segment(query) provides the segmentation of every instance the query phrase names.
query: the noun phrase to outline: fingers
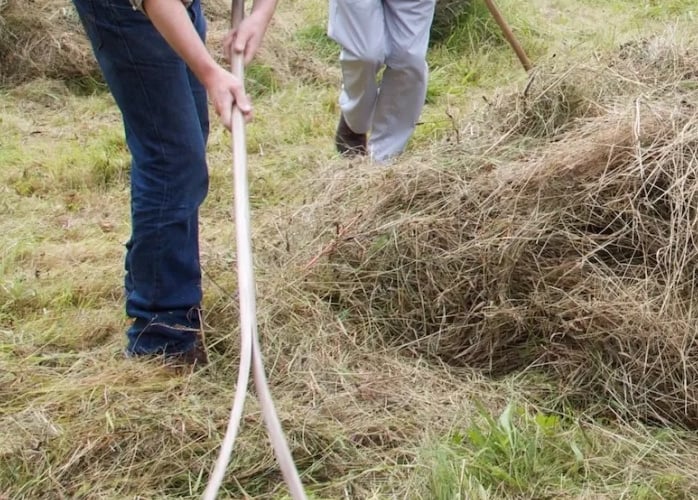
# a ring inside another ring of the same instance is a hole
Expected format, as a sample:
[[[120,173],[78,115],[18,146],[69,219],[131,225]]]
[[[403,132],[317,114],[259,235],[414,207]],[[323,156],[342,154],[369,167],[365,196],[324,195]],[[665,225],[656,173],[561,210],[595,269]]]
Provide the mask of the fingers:
[[[236,30],[230,30],[224,38],[222,43],[223,45],[223,50],[226,60],[231,61],[231,47],[234,41],[236,34]]]
[[[229,130],[232,128],[232,112],[233,106],[237,106],[247,124],[252,119],[252,105],[250,99],[239,82],[230,87],[230,101],[228,105],[226,105],[221,116],[223,122]]]
[[[251,62],[260,44],[259,37],[254,33],[247,31],[239,31],[235,30],[229,32],[223,40],[223,50],[225,58],[230,62],[232,62],[232,53],[243,54],[244,58],[244,64],[247,65]]]
[[[226,57],[230,62],[233,53],[242,54],[244,58],[245,65],[249,64],[255,55],[260,46],[264,31],[264,27],[260,25],[259,20],[253,15],[245,19],[241,25],[237,28],[228,32],[223,41],[223,50]]]
[[[233,107],[227,109],[221,116],[221,121],[225,127],[228,131],[232,131],[233,123]],[[253,111],[243,112],[241,110],[244,121],[246,124],[251,122],[253,117]]]
[[[224,105],[223,104],[222,109],[218,110],[221,121],[227,130],[228,128],[229,132],[232,128],[232,101],[230,106]]]
[[[239,109],[246,121],[250,121],[252,114],[252,104],[250,98],[245,92],[243,82],[237,77],[223,68],[219,66],[213,76],[207,81],[206,88],[213,103],[216,112],[224,126],[230,130],[232,126],[232,118],[233,108],[235,105]]]
[[[257,48],[256,44],[253,43],[252,39],[249,44],[246,47],[244,55],[244,63],[246,66],[251,62],[254,57],[256,53]]]
[[[252,107],[251,102],[248,96],[241,89],[235,96],[234,103],[240,110],[244,115],[251,115],[252,111]]]
[[[240,112],[242,113],[245,123],[249,123],[253,117],[253,111],[248,101],[246,104],[241,105],[232,99],[228,99],[227,104],[223,104],[217,110],[222,124],[230,131],[232,130],[233,114],[234,106],[237,106]]]
[[[243,113],[243,117],[245,121],[245,123],[249,123],[252,121],[253,117],[253,111],[251,110],[247,112],[245,112]]]
[[[249,41],[253,34],[248,31],[244,31],[242,32],[237,32],[233,39],[233,50],[237,53],[244,53]]]
[[[242,55],[245,65],[249,64],[255,55],[260,45],[263,32],[259,32],[255,23],[249,22],[251,18],[246,18],[243,24],[237,29],[229,31],[223,39],[223,51],[226,58],[232,63],[232,56],[236,54]],[[242,83],[237,78],[233,81],[229,81],[226,92],[217,100],[216,110],[222,122],[227,129],[231,131],[233,106],[237,106],[246,122],[250,121],[253,115],[251,102],[244,90]]]

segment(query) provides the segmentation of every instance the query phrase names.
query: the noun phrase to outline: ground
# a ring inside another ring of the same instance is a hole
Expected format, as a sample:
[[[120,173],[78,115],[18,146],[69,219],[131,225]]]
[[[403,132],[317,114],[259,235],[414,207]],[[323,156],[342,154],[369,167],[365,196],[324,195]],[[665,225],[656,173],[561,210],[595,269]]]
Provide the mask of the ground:
[[[558,397],[560,380],[525,368],[496,377],[479,367],[446,362],[376,336],[372,325],[382,318],[357,317],[318,288],[336,269],[327,264],[337,224],[352,232],[352,218],[331,220],[345,214],[347,187],[372,193],[379,179],[404,176],[425,161],[435,168],[457,163],[469,150],[468,141],[483,141],[480,127],[491,127],[486,106],[519,96],[529,80],[483,7],[477,4],[450,38],[430,49],[431,75],[427,106],[406,155],[385,169],[336,157],[331,143],[337,116],[337,49],[324,35],[326,4],[320,0],[282,2],[260,58],[247,72],[256,118],[247,128],[261,343],[273,395],[308,494],[314,498],[690,498],[698,494],[697,440],[684,425],[633,418],[611,403],[582,406]],[[211,190],[201,215],[204,304],[211,365],[196,373],[174,374],[157,364],[124,359],[123,246],[129,234],[128,183],[129,159],[117,110],[100,83],[83,77],[77,80],[38,78],[0,88],[0,209],[0,494],[2,498],[195,498],[203,492],[225,430],[237,374],[238,334],[230,134],[215,124],[210,143]],[[698,12],[696,1],[504,0],[498,3],[532,59],[540,67],[581,65],[618,54],[620,47],[658,35],[685,40]],[[287,494],[266,438],[258,404],[251,393],[221,498],[286,498]],[[213,51],[223,30],[222,5],[210,4]],[[497,141],[478,146],[479,165],[503,165],[505,158],[486,154]]]

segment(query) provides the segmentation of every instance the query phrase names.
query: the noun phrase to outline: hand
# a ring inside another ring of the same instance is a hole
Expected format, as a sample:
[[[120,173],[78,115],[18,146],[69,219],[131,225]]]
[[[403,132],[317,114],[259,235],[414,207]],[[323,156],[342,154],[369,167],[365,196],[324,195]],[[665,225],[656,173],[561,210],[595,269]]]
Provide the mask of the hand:
[[[223,48],[225,56],[229,61],[231,58],[231,49],[237,53],[244,53],[244,61],[245,65],[249,64],[259,49],[269,21],[267,17],[260,12],[252,12],[249,16],[243,19],[237,29],[229,31],[223,41]]]
[[[252,117],[252,105],[247,95],[245,94],[242,82],[235,76],[216,64],[214,71],[203,82],[217,114],[226,128],[231,131],[232,125],[232,112],[233,104],[237,106],[243,114],[246,122],[250,121]]]

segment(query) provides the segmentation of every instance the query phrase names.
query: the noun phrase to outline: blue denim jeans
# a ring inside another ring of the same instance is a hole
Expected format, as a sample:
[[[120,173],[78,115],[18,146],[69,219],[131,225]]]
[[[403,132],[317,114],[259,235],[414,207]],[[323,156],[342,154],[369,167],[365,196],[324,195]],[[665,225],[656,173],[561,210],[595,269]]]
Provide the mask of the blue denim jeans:
[[[133,10],[129,0],[73,0],[109,88],[123,116],[126,141],[132,156],[131,177],[131,210],[132,234],[126,246],[125,271],[126,313],[135,320],[128,332],[127,354],[172,354],[185,351],[193,347],[200,324],[199,312],[202,295],[198,227],[198,211],[208,192],[208,174],[205,153],[209,124],[206,92],[204,88],[143,13]],[[199,0],[187,9],[200,38],[205,39],[206,24]]]

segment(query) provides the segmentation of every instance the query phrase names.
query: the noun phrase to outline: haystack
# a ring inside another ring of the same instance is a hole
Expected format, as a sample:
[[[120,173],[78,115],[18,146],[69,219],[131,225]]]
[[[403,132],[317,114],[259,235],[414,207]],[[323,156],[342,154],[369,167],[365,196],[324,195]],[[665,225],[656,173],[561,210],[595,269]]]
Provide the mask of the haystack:
[[[590,65],[540,70],[526,90],[495,105],[472,142],[380,170],[354,168],[349,177],[330,186],[320,203],[326,227],[349,222],[325,264],[315,266],[309,287],[333,303],[352,324],[375,338],[410,352],[450,364],[475,367],[492,376],[534,370],[552,378],[562,399],[639,419],[698,428],[698,295],[696,291],[698,207],[698,94],[695,84],[698,68],[695,49],[677,47],[669,35],[626,46],[612,58]],[[573,108],[549,105],[572,100],[577,103]],[[566,117],[550,116],[563,110]]]
[[[15,0],[0,0],[0,85],[16,85],[38,78],[51,78],[65,81],[86,79],[103,80],[76,12],[70,0],[59,0],[52,2],[41,0],[22,2]],[[339,69],[324,62],[321,55],[304,49],[294,42],[296,27],[293,19],[274,19],[272,28],[268,32],[261,50],[247,74],[248,90],[255,94],[267,90],[271,87],[296,83],[300,80],[307,83],[337,84],[339,80]],[[203,0],[203,8],[209,24],[207,43],[212,53],[222,65],[227,66],[227,61],[223,58],[222,40],[229,28],[231,3],[223,0]]]
[[[54,1],[40,0],[26,1],[8,0],[0,4],[0,84],[4,85],[21,83],[37,77],[57,78],[67,80],[85,77],[98,77],[99,73],[77,14],[69,0],[58,0]]]
[[[13,85],[26,82],[35,78],[52,78],[62,80],[89,78],[101,80],[101,75],[76,11],[70,0],[30,0],[26,1],[12,0],[0,0],[0,85]],[[203,0],[204,8],[208,19],[215,25],[227,25],[214,34],[220,38],[227,27],[230,11],[230,4],[220,0]]]

